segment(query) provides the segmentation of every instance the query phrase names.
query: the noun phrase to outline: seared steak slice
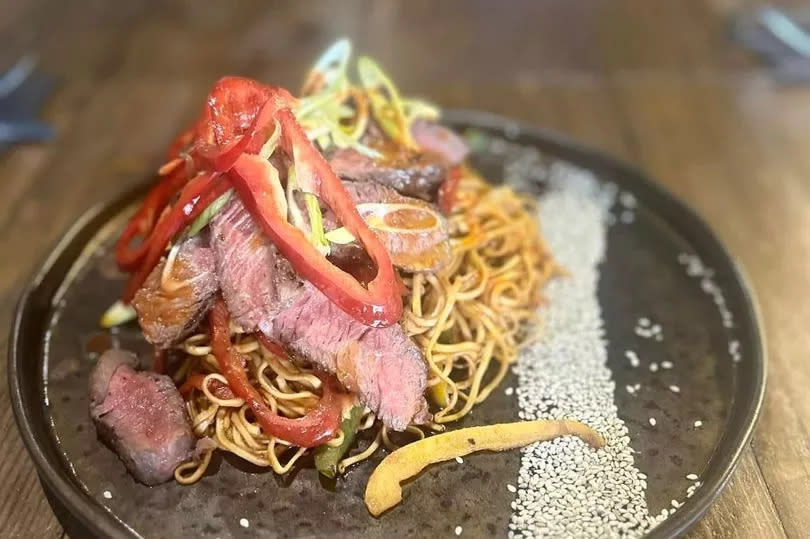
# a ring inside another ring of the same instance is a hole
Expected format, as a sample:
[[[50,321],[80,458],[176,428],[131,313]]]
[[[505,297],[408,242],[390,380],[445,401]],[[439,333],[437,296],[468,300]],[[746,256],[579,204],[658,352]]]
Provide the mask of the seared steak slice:
[[[139,481],[149,486],[172,479],[176,466],[191,457],[196,440],[193,434],[183,400],[169,377],[150,372],[136,372],[137,359],[132,353],[122,350],[112,349],[102,354],[90,375],[90,412],[100,438],[114,450],[132,475]]]
[[[289,264],[255,226],[249,213],[238,199],[232,199],[225,209],[211,221],[211,244],[215,254],[218,278],[226,303],[234,321],[247,331],[260,331],[282,344],[300,359],[310,361],[334,373],[348,390],[358,393],[362,402],[377,412],[383,421],[392,428],[402,430],[412,421],[419,422],[427,419],[427,406],[423,395],[426,383],[426,368],[421,352],[399,325],[379,330],[363,325],[344,312],[313,286],[298,277]]]
[[[445,176],[445,166],[438,157],[430,154],[406,149],[390,144],[374,147],[384,155],[378,159],[371,158],[352,149],[340,149],[329,155],[329,162],[335,173],[341,178],[359,181],[374,181],[392,188],[405,195],[430,201],[435,200],[438,188]]]
[[[420,350],[399,325],[382,328],[371,328],[360,323],[344,312],[313,286],[308,284],[294,302],[276,316],[269,337],[281,343],[296,356],[313,362],[335,374],[343,386],[359,395],[361,401],[376,413],[387,426],[396,430],[403,430],[410,422],[423,423],[429,419],[424,393],[426,385],[427,368]]]
[[[416,120],[411,127],[411,133],[421,151],[404,148],[385,139],[379,127],[372,123],[363,139],[364,143],[381,153],[382,157],[375,159],[351,149],[339,149],[328,156],[329,162],[336,174],[342,178],[361,181],[374,181],[395,189],[401,194],[435,202],[438,188],[446,176],[446,168],[461,163],[470,152],[464,140],[451,130],[434,122],[425,120]]]
[[[403,195],[392,188],[382,184],[370,181],[342,181],[343,184],[355,204],[370,203],[411,203],[424,205],[428,205],[424,201]]]
[[[233,197],[220,214],[213,219],[210,225],[211,240],[220,287],[233,320],[245,330],[269,332],[272,320],[279,311],[287,306],[299,293],[302,283],[289,263],[254,224],[251,216],[238,197]]]
[[[420,119],[413,122],[411,129],[411,134],[418,145],[424,150],[441,157],[443,161],[450,165],[456,165],[462,162],[469,153],[469,149],[465,141],[453,131],[441,125],[431,121]]]
[[[166,289],[162,286],[161,278],[166,262],[162,262],[150,273],[143,286],[135,295],[132,304],[138,314],[139,323],[147,341],[161,348],[167,348],[192,332],[210,308],[218,285],[214,269],[214,254],[200,235],[186,240],[181,245],[171,269]]]

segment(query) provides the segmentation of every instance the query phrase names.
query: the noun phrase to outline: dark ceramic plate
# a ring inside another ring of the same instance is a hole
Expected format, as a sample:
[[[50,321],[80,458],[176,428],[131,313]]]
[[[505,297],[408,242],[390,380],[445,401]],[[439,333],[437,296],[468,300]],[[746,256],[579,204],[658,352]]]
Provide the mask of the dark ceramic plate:
[[[115,271],[109,247],[122,223],[122,215],[140,193],[132,193],[113,203],[92,209],[79,220],[54,249],[26,289],[20,301],[13,328],[9,360],[11,395],[17,422],[55,510],[69,532],[77,537],[185,536],[236,537],[263,534],[280,537],[329,535],[378,537],[449,536],[456,525],[463,525],[465,536],[506,536],[512,498],[505,489],[490,486],[515,480],[520,462],[519,452],[471,455],[463,464],[449,463],[431,468],[405,490],[405,503],[378,520],[369,517],[362,500],[363,489],[374,462],[364,463],[333,484],[323,482],[313,468],[304,465],[283,478],[221,457],[203,480],[192,488],[169,483],[152,489],[133,482],[115,456],[97,441],[87,413],[86,377],[94,355],[116,341],[122,346],[146,349],[134,327],[107,334],[97,331],[98,316],[120,292],[122,276]],[[686,472],[699,472],[704,484],[684,506],[649,535],[655,537],[676,537],[696,522],[727,482],[754,427],[764,389],[765,370],[762,337],[752,293],[728,253],[698,217],[634,169],[558,135],[482,113],[455,112],[447,120],[460,129],[473,128],[540,151],[543,159],[565,159],[632,193],[638,201],[634,225],[610,227],[606,261],[601,268],[599,294],[609,345],[609,366],[617,383],[615,402],[629,429],[638,468],[649,476],[647,498],[651,513],[659,513],[674,498],[683,499]],[[632,347],[644,354],[644,345],[633,334],[635,319],[649,315],[671,330],[654,352],[680,365],[669,377],[683,389],[679,399],[651,373],[629,367],[623,351]],[[714,272],[714,282],[723,290],[726,306],[734,316],[734,328],[725,328],[715,302],[676,260],[679,252],[697,254]],[[517,401],[498,391],[474,414],[476,424],[517,419]],[[504,154],[498,151],[476,155],[477,164],[489,178],[503,177]],[[652,398],[633,398],[623,390],[632,379],[652,388]],[[666,420],[657,429],[646,428],[651,407]],[[737,340],[741,363],[729,359],[729,341]],[[702,429],[692,427],[696,416],[705,421]],[[249,519],[250,529],[239,526],[242,517]]]

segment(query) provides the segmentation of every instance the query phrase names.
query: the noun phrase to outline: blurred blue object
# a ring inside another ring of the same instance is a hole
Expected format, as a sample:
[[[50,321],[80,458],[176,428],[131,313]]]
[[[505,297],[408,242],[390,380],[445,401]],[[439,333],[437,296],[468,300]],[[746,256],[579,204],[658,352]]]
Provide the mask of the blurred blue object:
[[[47,141],[53,137],[54,131],[52,127],[36,120],[40,107],[49,94],[53,86],[52,80],[48,77],[35,73],[37,61],[33,55],[26,55],[21,58],[7,71],[0,76],[0,152],[15,143]]]
[[[784,10],[771,7],[764,7],[745,12],[734,19],[732,29],[733,37],[748,49],[759,54],[771,67],[770,71],[773,77],[779,81],[787,83],[810,82],[810,12],[805,9]]]

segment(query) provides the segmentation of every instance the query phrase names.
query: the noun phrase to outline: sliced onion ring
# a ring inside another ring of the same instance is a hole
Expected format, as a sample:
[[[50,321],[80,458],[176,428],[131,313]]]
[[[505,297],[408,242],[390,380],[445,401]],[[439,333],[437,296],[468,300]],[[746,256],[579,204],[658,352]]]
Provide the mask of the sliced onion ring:
[[[416,202],[400,202],[396,203],[362,203],[357,205],[357,211],[384,244],[390,255],[395,266],[410,271],[432,271],[438,269],[449,259],[450,251],[446,221],[440,213],[427,204]],[[326,232],[325,237],[329,242],[343,245],[351,243],[356,239],[346,228],[342,227]]]

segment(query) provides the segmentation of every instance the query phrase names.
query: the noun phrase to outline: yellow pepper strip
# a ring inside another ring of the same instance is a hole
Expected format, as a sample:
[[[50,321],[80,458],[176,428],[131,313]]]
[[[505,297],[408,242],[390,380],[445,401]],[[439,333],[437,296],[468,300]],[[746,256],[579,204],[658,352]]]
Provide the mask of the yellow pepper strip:
[[[482,450],[501,451],[527,445],[534,442],[544,441],[567,435],[577,436],[596,449],[604,447],[604,440],[598,433],[582,423],[571,420],[536,420],[465,428],[435,435],[406,445],[389,454],[372,473],[365,492],[365,502],[370,513],[376,517],[402,501],[402,489],[400,483],[416,475],[429,465]]]
[[[429,393],[433,402],[442,408],[446,408],[449,402],[448,389],[448,384],[441,379],[438,383],[430,387],[429,388]]]

